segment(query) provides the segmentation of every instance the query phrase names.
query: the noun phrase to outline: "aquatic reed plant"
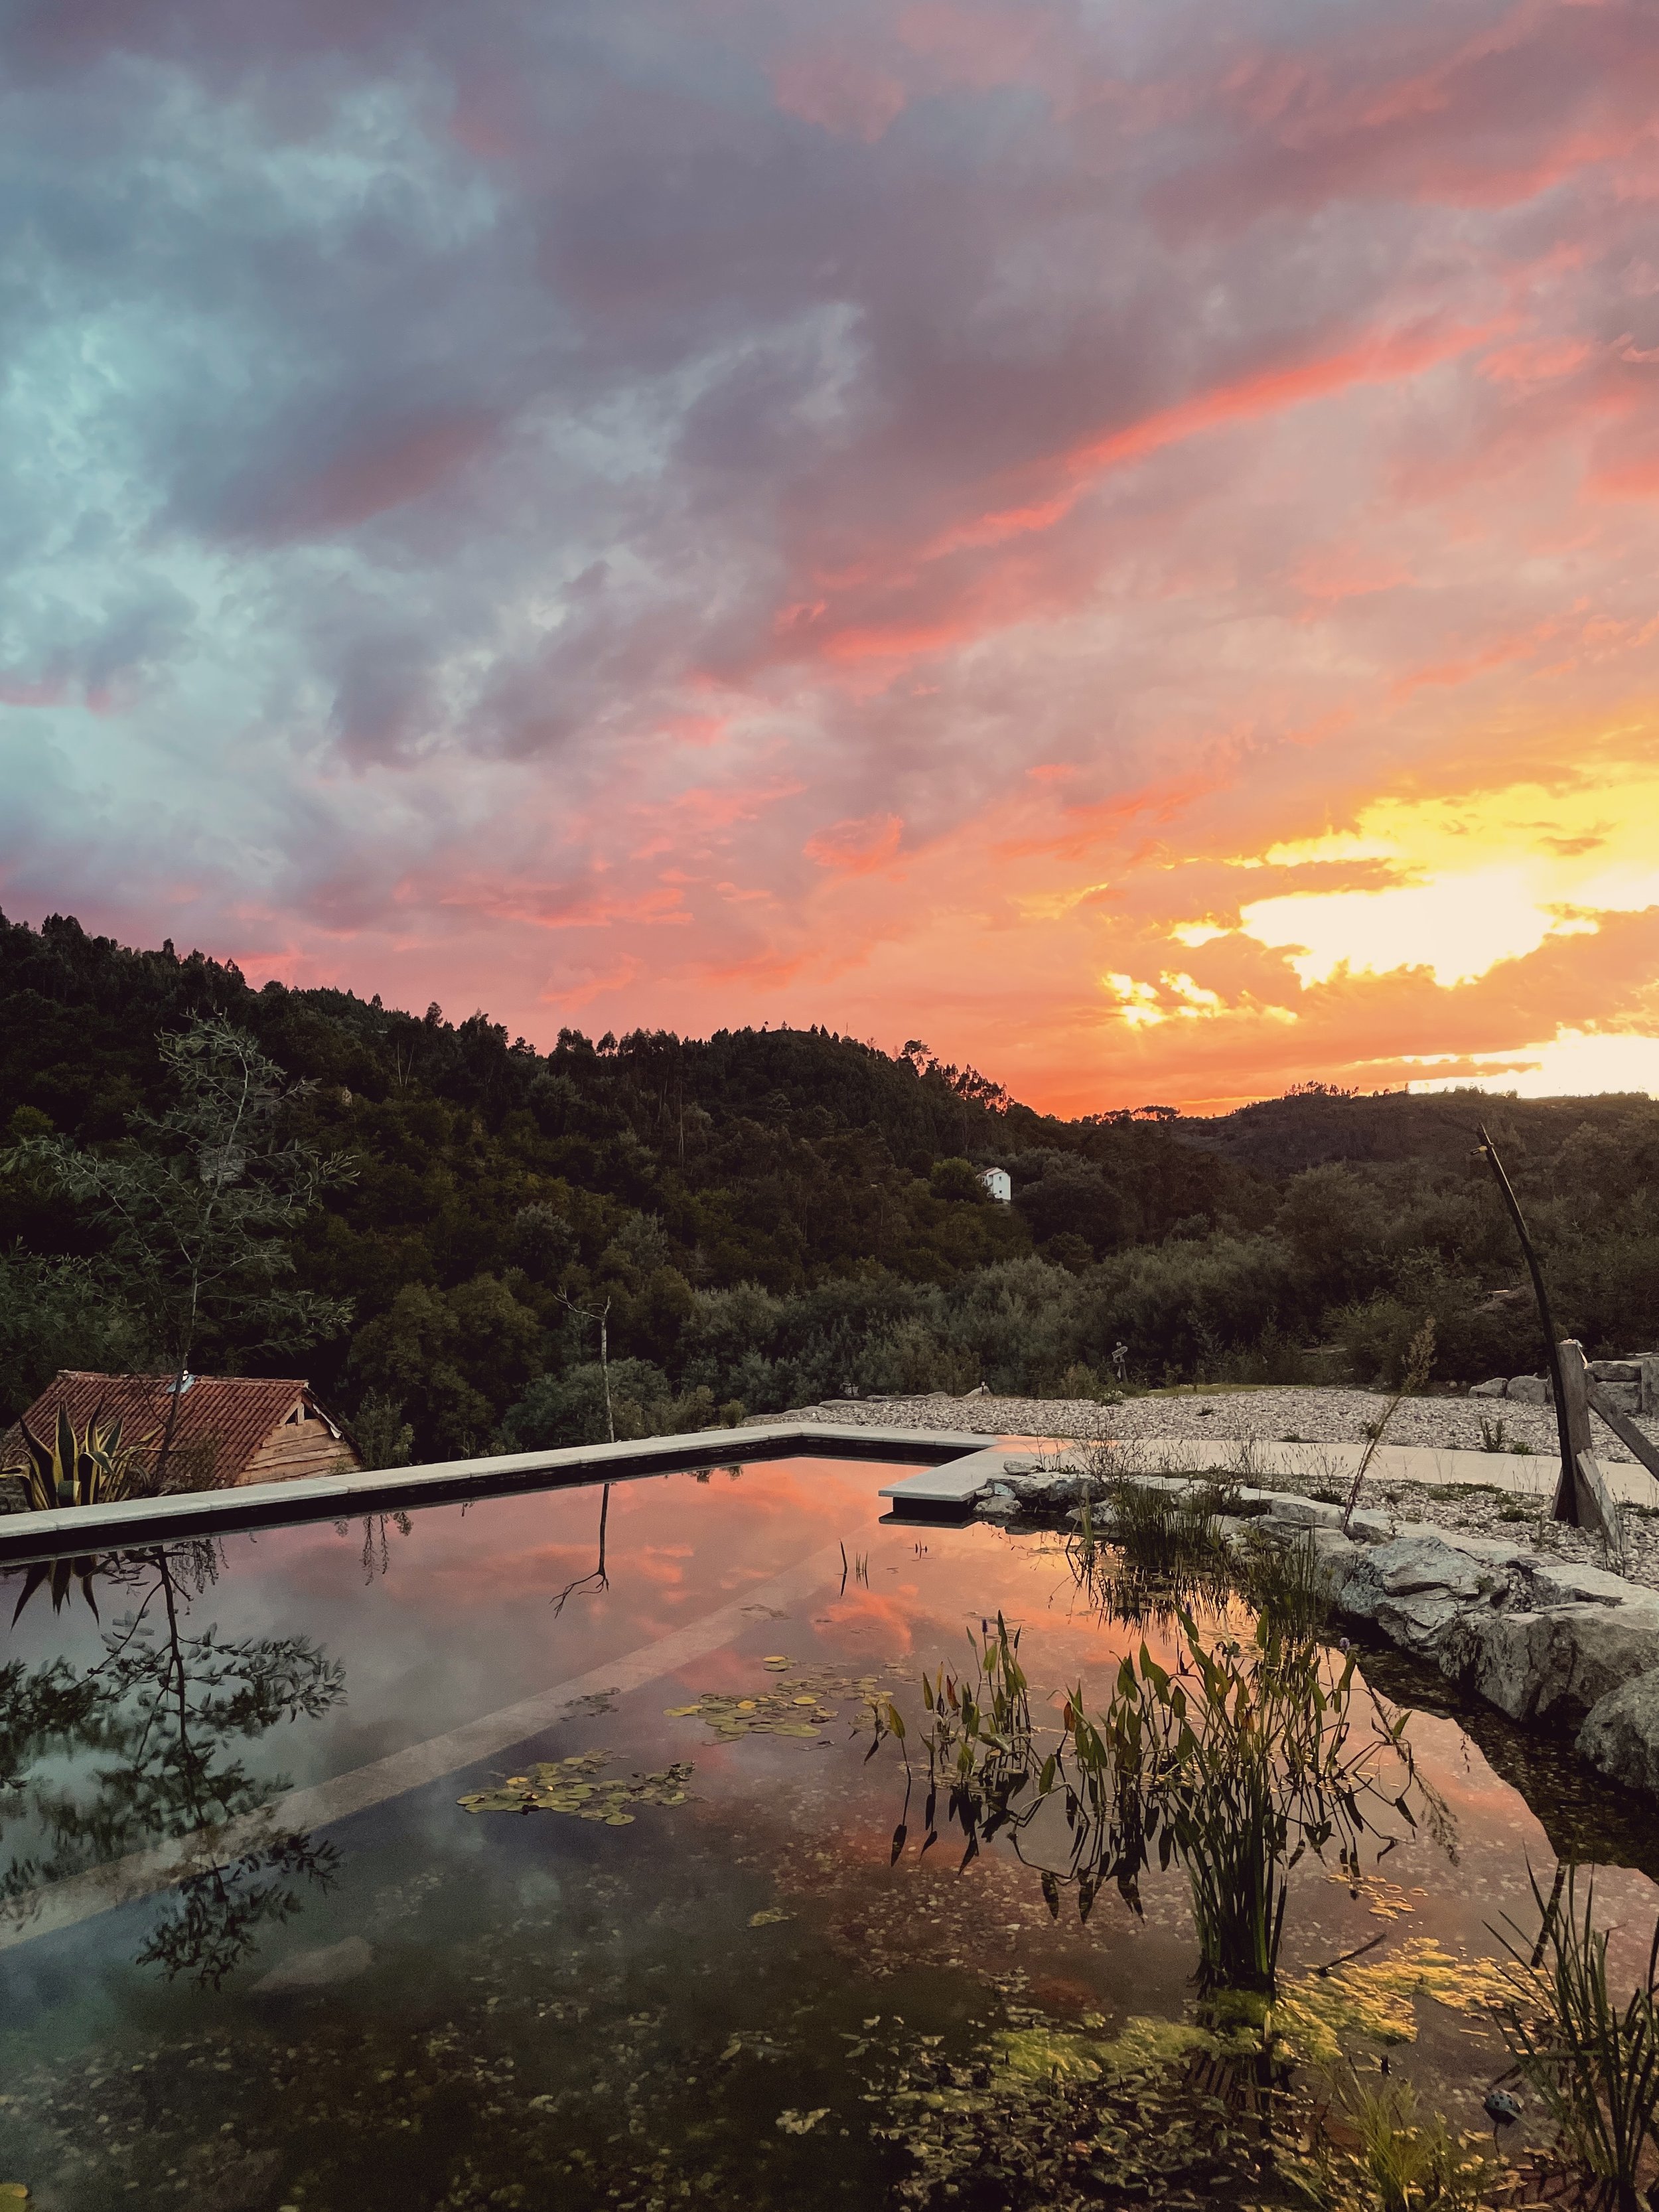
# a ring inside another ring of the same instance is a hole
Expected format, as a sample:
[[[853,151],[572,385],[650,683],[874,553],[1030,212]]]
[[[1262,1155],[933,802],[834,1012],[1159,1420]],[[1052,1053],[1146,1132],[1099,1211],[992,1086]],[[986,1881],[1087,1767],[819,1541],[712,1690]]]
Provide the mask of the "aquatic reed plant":
[[[1000,1833],[1040,1873],[1049,1911],[1058,1916],[1062,1887],[1073,1887],[1082,1917],[1108,1882],[1139,1912],[1140,1876],[1148,1864],[1181,1864],[1188,1877],[1199,1945],[1199,1986],[1273,1995],[1290,1875],[1306,1853],[1354,1857],[1363,1836],[1393,1832],[1382,1812],[1411,1822],[1407,1800],[1413,1773],[1403,1721],[1358,1692],[1352,1655],[1340,1660],[1265,1611],[1250,1634],[1206,1641],[1190,1612],[1176,1609],[1178,1659],[1166,1668],[1145,1644],[1121,1661],[1110,1698],[1091,1712],[1079,1686],[1065,1695],[1057,1731],[1034,1719],[1018,1637],[1002,1620],[971,1642],[973,1667],[959,1675],[943,1665],[923,1680],[928,1780],[924,1850],[936,1839],[939,1803],[964,1837],[963,1869]]]
[[[1585,1883],[1581,1910],[1575,1869],[1568,1869],[1547,1899],[1529,1875],[1540,1921],[1537,1936],[1530,1942],[1506,1918],[1510,1935],[1494,1929],[1510,1954],[1514,1998],[1499,2008],[1498,2021],[1515,2061],[1515,2073],[1535,2092],[1557,2129],[1562,2148],[1594,2183],[1597,2202],[1622,2212],[1639,2212],[1644,2200],[1638,2185],[1659,2147],[1659,1923],[1655,1928],[1644,1975],[1621,2008],[1611,1995],[1607,1965],[1608,1934],[1595,1926],[1593,1875]],[[1650,2190],[1646,2203],[1659,2203]]]
[[[1334,1850],[1349,1863],[1382,1806],[1403,1813],[1411,1767],[1403,1722],[1356,1695],[1354,1655],[1340,1661],[1267,1609],[1249,1639],[1224,1638],[1207,1648],[1189,1620],[1182,1622],[1183,1652],[1176,1672],[1166,1673],[1143,1650],[1137,1662],[1122,1662],[1114,1707],[1133,1717],[1156,1749],[1153,1788],[1166,1845],[1187,1871],[1200,1949],[1199,1984],[1273,1994],[1291,1872],[1305,1854]],[[1391,1772],[1391,1787],[1378,1787],[1384,1771]]]
[[[1178,1610],[1221,1601],[1232,1580],[1230,1557],[1218,1522],[1226,1495],[1214,1485],[1160,1488],[1125,1476],[1109,1481],[1102,1498],[1085,1498],[1068,1552],[1074,1577],[1101,1608],[1127,1620],[1171,1620]]]
[[[1412,2084],[1398,2079],[1363,2083],[1356,2075],[1346,2087],[1334,2117],[1337,2125],[1316,2128],[1308,2152],[1285,2160],[1286,2179],[1319,2212],[1480,2212],[1490,2204],[1498,2168],[1469,2141],[1453,2136],[1443,2115],[1425,2111]]]
[[[1260,1539],[1247,1544],[1237,1563],[1239,1580],[1249,1598],[1262,1613],[1271,1613],[1285,1633],[1292,1638],[1317,1639],[1327,1632],[1331,1614],[1331,1600],[1322,1573],[1316,1542],[1311,1531],[1285,1544]]]
[[[1188,1492],[1124,1479],[1111,1485],[1104,1502],[1112,1541],[1138,1572],[1149,1578],[1160,1575],[1171,1579],[1212,1567],[1222,1555],[1215,1518],[1205,1502],[1195,1502]]]

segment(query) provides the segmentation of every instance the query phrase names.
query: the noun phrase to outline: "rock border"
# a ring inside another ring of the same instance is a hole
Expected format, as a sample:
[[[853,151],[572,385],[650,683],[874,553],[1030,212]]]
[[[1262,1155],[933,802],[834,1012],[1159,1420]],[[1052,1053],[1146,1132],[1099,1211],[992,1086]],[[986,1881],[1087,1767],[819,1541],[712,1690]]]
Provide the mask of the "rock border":
[[[1229,1492],[1237,1510],[1218,1522],[1224,1541],[1236,1553],[1248,1542],[1311,1543],[1319,1581],[1335,1614],[1366,1625],[1518,1723],[1538,1722],[1571,1736],[1578,1756],[1612,1782],[1659,1798],[1659,1592],[1605,1570],[1570,1562],[1546,1551],[1404,1521],[1379,1511],[1355,1511],[1344,1534],[1341,1508],[1305,1497],[1243,1486]],[[1084,1469],[1060,1462],[1011,1455],[974,1507],[975,1516],[1002,1523],[1031,1515],[1081,1518],[1080,1499],[1103,1491]],[[1214,1495],[1218,1480],[1127,1474],[1121,1480],[1182,1498]]]

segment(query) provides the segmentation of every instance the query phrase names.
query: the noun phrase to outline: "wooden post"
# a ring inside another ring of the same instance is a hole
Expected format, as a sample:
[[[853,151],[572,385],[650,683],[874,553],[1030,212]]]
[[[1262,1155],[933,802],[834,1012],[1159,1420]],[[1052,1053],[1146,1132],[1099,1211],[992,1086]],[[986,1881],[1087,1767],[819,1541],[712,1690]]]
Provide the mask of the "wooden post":
[[[1606,1483],[1604,1474],[1595,1455],[1588,1451],[1581,1455],[1578,1464],[1580,1473],[1594,1498],[1603,1531],[1608,1566],[1613,1572],[1622,1574],[1625,1568],[1622,1521],[1620,1508]]]
[[[1602,1420],[1656,1480],[1659,1480],[1659,1446],[1645,1436],[1595,1382],[1588,1382],[1586,1394],[1591,1412]]]
[[[1639,1362],[1640,1382],[1638,1411],[1644,1416],[1659,1416],[1659,1353],[1644,1355]]]
[[[1563,1401],[1566,1449],[1571,1456],[1577,1508],[1574,1518],[1580,1528],[1602,1527],[1610,1544],[1617,1540],[1618,1530],[1606,1530],[1595,1493],[1584,1474],[1581,1458],[1594,1452],[1585,1357],[1577,1340],[1561,1340],[1557,1348]]]

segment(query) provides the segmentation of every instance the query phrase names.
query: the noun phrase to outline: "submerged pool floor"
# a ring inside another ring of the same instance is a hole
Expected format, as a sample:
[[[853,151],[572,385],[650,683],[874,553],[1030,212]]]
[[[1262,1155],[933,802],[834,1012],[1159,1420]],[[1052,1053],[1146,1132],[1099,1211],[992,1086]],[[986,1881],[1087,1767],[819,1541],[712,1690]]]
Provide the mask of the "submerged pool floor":
[[[1103,1690],[1144,1635],[1167,1658],[1170,1631],[1102,1614],[1055,1539],[883,1522],[880,1468],[801,1461],[425,1510],[406,1520],[273,1531],[106,1561],[90,1580],[30,1595],[0,1656],[7,1727],[0,1964],[0,2179],[27,2181],[43,2212],[173,2206],[212,2212],[467,2212],[481,2208],[1281,2202],[1258,2174],[1253,2125],[1199,2069],[1158,2073],[1141,2063],[1194,2015],[1194,1927],[1179,1870],[1147,1877],[1141,1917],[1104,1893],[1084,1926],[1067,1898],[1054,1919],[1036,1872],[996,1846],[959,1874],[959,1835],[920,1855],[899,1745],[860,1726],[872,1693],[921,1729],[920,1678],[1006,1615],[1040,1699],[1065,1684]],[[1528,1869],[1547,1884],[1559,1850],[1603,1861],[1596,1894],[1633,1971],[1657,1903],[1644,1835],[1573,1765],[1377,1656],[1378,1688],[1406,1706],[1428,1817],[1356,1872],[1306,1859],[1293,1874],[1281,1968],[1346,2060],[1411,2080],[1460,2127],[1484,2129],[1480,2099],[1507,2061],[1480,1998],[1504,1918],[1535,1927]],[[194,1815],[236,1823],[183,1890],[137,1879],[136,1858],[198,1826]],[[538,1733],[451,1768],[443,1746],[536,1698]],[[87,1872],[120,1863],[141,1893],[94,1911]],[[1345,2008],[1316,1969],[1356,1951],[1365,1963]],[[291,1832],[288,1792],[303,1807],[353,1802],[350,1815]],[[363,1783],[408,1755],[425,1777],[411,1790]]]

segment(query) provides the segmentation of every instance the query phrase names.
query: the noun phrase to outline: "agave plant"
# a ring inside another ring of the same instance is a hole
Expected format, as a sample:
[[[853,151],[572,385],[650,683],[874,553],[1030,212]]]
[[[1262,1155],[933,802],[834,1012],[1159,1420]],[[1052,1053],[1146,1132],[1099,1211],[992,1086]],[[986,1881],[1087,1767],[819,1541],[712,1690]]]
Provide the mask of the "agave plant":
[[[20,1425],[26,1455],[23,1464],[6,1471],[25,1475],[28,1510],[44,1511],[113,1502],[131,1494],[147,1439],[135,1444],[124,1442],[122,1420],[94,1413],[78,1439],[65,1408],[60,1407],[50,1446],[35,1437],[24,1419]]]
[[[112,1502],[131,1494],[147,1441],[131,1444],[124,1440],[122,1420],[94,1413],[78,1439],[65,1409],[59,1408],[50,1446],[35,1437],[25,1421],[20,1424],[26,1456],[22,1463],[3,1471],[24,1475],[27,1509],[40,1511]],[[60,1609],[77,1584],[95,1616],[97,1606],[92,1586],[101,1564],[95,1557],[61,1558],[29,1565],[13,1617],[14,1625],[38,1588],[50,1588],[54,1612]]]

